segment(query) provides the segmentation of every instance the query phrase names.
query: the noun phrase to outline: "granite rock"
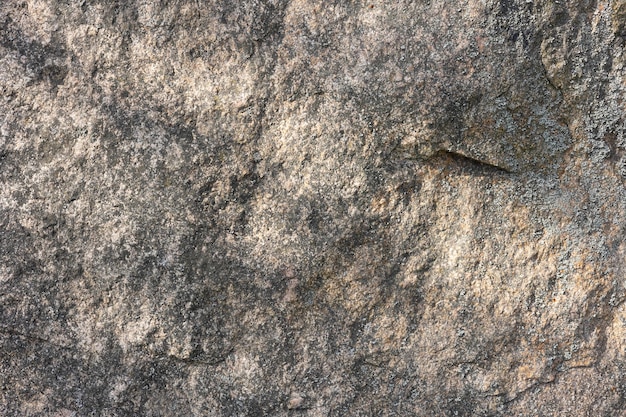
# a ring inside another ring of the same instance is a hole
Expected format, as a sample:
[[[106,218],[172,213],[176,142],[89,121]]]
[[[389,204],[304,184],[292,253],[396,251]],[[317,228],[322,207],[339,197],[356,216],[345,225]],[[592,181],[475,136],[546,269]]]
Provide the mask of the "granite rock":
[[[4,0],[0,4],[0,412],[7,416],[291,416],[425,416],[622,415],[626,410],[626,308],[625,303],[626,235],[626,3],[622,0],[500,0],[361,2],[301,0],[202,1]]]

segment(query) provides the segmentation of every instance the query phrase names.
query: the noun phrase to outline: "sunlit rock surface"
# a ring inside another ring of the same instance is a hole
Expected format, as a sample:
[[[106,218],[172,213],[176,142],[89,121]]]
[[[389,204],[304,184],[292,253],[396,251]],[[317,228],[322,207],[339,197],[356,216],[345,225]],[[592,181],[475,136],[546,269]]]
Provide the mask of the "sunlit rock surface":
[[[522,416],[526,415],[615,416],[626,412],[626,242],[626,52],[626,3],[622,1],[300,1],[127,1],[3,0],[0,9],[0,414],[8,416],[372,416]]]

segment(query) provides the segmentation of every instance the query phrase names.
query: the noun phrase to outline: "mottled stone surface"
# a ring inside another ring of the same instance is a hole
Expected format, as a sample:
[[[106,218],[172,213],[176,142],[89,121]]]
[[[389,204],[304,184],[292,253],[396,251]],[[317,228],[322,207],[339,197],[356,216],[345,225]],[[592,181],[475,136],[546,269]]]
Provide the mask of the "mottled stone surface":
[[[622,0],[577,1],[501,0],[360,2],[308,0],[194,1],[2,0],[0,10],[0,414],[8,416],[471,416],[616,416],[626,413],[626,108],[626,3]]]

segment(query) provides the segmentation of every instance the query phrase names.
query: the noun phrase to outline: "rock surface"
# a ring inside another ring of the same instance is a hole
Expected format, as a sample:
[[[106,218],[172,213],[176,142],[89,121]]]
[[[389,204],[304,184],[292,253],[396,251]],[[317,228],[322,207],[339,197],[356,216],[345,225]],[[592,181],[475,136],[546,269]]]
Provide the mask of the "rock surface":
[[[0,414],[8,416],[290,416],[521,416],[525,415],[612,416],[626,414],[626,189],[626,1],[501,0],[360,2],[308,0],[194,1],[3,0],[0,11]]]

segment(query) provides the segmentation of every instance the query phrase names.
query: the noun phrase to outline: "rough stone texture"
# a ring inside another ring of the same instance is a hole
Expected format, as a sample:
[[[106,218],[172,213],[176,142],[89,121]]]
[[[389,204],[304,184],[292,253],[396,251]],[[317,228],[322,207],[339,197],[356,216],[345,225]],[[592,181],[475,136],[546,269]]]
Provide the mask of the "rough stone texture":
[[[360,2],[331,0],[169,1],[2,0],[0,8],[0,414],[8,416],[369,416],[553,416],[616,416],[626,414],[626,242],[626,1],[501,0]]]

